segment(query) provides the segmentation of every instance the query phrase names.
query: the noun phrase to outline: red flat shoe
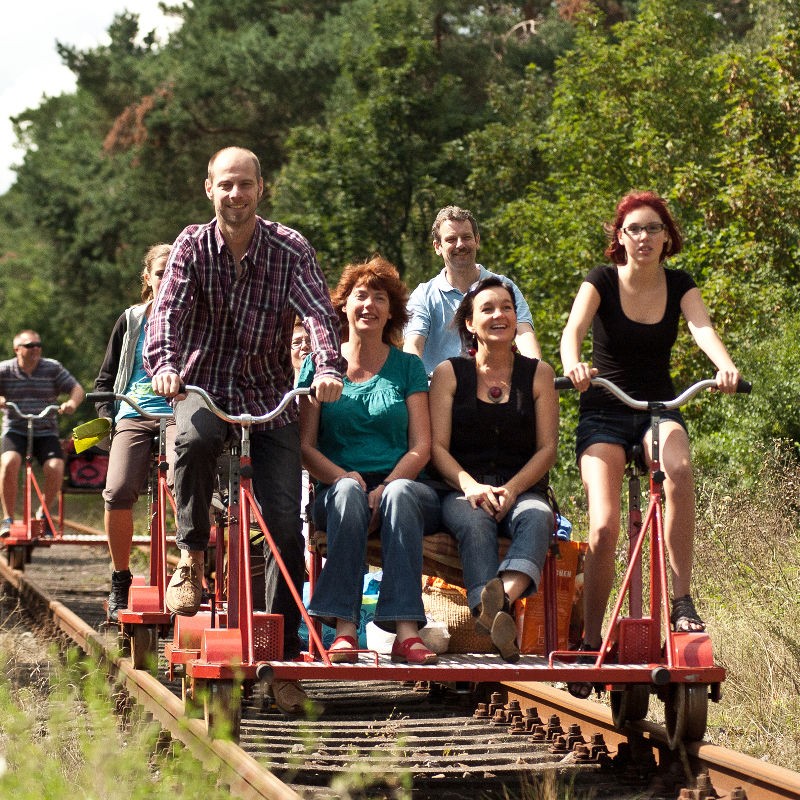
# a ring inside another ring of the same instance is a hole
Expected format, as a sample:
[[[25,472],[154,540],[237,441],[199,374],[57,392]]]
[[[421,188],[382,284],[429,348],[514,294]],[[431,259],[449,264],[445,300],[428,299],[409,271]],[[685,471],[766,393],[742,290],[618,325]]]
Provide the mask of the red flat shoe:
[[[343,635],[336,637],[328,650],[328,657],[332,663],[356,663],[358,658],[357,652],[353,652],[357,649],[357,643],[354,637]],[[342,647],[334,649],[337,643],[346,643],[348,647]]]
[[[421,638],[417,637],[410,637],[401,642],[395,641],[392,647],[391,656],[391,662],[405,662],[411,665],[423,665],[436,664],[438,661],[438,655],[425,647],[421,648],[413,647],[418,644],[425,645]]]

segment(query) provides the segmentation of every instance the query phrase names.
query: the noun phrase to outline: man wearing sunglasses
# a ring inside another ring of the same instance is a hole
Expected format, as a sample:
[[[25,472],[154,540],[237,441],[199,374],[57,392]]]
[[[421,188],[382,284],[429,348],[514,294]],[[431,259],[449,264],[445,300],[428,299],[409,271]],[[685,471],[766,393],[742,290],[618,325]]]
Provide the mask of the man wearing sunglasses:
[[[13,521],[17,495],[19,470],[27,450],[27,422],[5,406],[7,401],[13,401],[23,414],[37,414],[47,405],[56,404],[60,395],[68,395],[68,399],[59,405],[59,414],[72,414],[84,399],[85,392],[78,382],[57,360],[42,358],[42,339],[34,330],[22,330],[13,339],[14,358],[0,362],[0,406],[3,410],[2,433],[2,454],[0,458],[0,495],[3,517],[0,527],[0,538],[9,535]],[[58,434],[58,421],[53,415],[34,421],[33,455],[43,467],[45,504],[51,509],[63,480],[64,461]],[[45,536],[53,534],[46,526]],[[41,519],[44,515],[41,508],[37,515]]]

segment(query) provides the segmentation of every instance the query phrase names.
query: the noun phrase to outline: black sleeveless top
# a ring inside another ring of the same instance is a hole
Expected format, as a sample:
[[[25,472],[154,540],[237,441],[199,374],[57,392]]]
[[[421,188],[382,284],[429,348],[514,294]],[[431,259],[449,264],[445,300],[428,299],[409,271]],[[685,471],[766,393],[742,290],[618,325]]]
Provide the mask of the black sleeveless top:
[[[665,269],[667,292],[666,308],[662,319],[654,324],[639,323],[628,318],[623,311],[620,297],[618,267],[601,265],[590,271],[585,280],[596,288],[600,296],[600,304],[592,323],[593,354],[592,363],[599,371],[599,375],[612,381],[634,398],[640,400],[670,400],[676,395],[670,373],[671,350],[677,338],[683,295],[697,285],[688,273],[675,269]],[[580,395],[580,410],[613,409],[633,413],[631,409],[603,388],[593,386]]]
[[[456,357],[449,359],[454,369],[456,384],[452,410],[450,452],[454,459],[477,480],[499,484],[507,481],[523,467],[536,451],[536,421],[533,392],[533,380],[539,361],[515,354],[512,372],[509,402],[496,404],[477,399],[477,374],[474,358]],[[534,487],[538,491],[545,491],[550,478],[546,473]],[[482,476],[489,476],[492,480],[484,481]]]

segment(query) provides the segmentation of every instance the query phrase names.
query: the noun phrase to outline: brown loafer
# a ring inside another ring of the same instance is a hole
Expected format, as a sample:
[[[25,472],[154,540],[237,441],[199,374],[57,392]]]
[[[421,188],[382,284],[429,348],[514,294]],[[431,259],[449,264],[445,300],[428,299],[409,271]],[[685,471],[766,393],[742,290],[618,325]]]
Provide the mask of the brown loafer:
[[[490,633],[492,642],[497,649],[504,660],[511,662],[519,661],[520,653],[517,643],[517,635],[516,624],[512,616],[508,612],[500,611],[496,615],[492,624]]]
[[[505,600],[505,594],[502,580],[498,577],[496,577],[487,582],[481,592],[481,600],[480,613],[475,622],[475,626],[477,631],[482,634],[489,634],[492,628],[493,623],[497,613],[504,610]]]

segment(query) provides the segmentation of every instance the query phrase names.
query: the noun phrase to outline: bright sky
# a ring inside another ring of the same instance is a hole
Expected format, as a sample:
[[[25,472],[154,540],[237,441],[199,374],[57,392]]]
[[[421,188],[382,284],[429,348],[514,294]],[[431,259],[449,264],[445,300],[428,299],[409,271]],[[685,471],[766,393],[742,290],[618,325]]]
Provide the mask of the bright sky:
[[[13,23],[8,19],[0,28],[0,194],[5,193],[16,178],[10,167],[21,162],[23,154],[17,147],[9,118],[29,108],[38,107],[45,96],[50,97],[73,91],[75,87],[74,75],[61,61],[56,50],[56,41],[84,50],[109,43],[107,31],[115,15],[127,10],[139,15],[140,31],[157,30],[160,40],[164,41],[176,24],[176,19],[164,17],[158,9],[159,0],[29,0],[14,3]]]

